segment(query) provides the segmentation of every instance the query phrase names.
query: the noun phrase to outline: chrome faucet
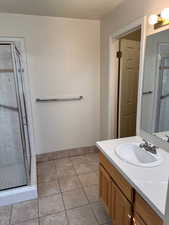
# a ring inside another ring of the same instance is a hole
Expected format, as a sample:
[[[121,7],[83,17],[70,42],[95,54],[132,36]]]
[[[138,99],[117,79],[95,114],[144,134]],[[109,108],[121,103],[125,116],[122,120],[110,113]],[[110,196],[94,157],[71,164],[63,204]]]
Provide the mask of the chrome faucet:
[[[138,146],[141,148],[143,148],[147,151],[153,154],[157,154],[157,147],[149,143],[144,139],[143,138],[144,143],[142,143]]]

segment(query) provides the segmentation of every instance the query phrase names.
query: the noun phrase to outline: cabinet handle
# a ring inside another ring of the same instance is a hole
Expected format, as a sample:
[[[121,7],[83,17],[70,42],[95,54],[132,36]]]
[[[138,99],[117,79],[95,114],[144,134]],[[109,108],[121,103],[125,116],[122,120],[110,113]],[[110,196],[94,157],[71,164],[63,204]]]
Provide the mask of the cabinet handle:
[[[131,221],[132,217],[129,213],[128,215],[128,223],[131,224]]]
[[[133,219],[134,225],[136,225],[136,221],[134,217]]]
[[[131,215],[129,214],[128,213],[128,218],[131,219]]]

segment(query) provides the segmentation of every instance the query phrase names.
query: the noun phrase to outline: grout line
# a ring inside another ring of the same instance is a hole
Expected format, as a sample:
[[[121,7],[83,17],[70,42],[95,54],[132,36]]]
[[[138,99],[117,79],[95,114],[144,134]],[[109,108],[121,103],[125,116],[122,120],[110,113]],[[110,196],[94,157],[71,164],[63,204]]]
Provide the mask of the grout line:
[[[12,223],[12,217],[13,205],[11,205],[9,218],[9,225],[13,224]]]
[[[77,176],[79,180],[83,191],[89,203],[89,200],[86,193],[82,183],[79,177],[79,175],[76,170],[74,166],[73,164],[73,167]]]
[[[38,218],[40,219],[48,216],[55,215],[65,212],[65,210],[61,210],[63,211],[54,212],[43,215]],[[17,223],[17,225],[18,225],[18,224]]]
[[[63,194],[61,192],[61,196],[63,203],[65,216],[67,221],[67,225],[71,225],[70,224],[67,213],[65,203],[63,198]],[[59,187],[61,191],[61,189],[60,184],[59,182]]]
[[[40,212],[39,207],[39,198],[40,200],[39,195],[39,190],[37,190],[38,192],[37,205],[38,210],[37,208],[38,218],[38,225],[40,225],[40,215],[39,210]],[[38,184],[37,188],[39,186]]]
[[[12,223],[12,218],[13,208],[15,204],[12,204],[13,205],[8,205],[11,207],[10,212],[9,225],[16,225],[14,224],[20,225],[25,222],[38,219],[38,213],[37,216],[33,217],[34,218],[25,219],[21,221],[16,221]],[[22,204],[24,202],[31,201],[35,201],[33,200],[37,201],[38,204],[38,199],[34,199],[32,200],[28,200],[17,203],[16,204]],[[37,206],[38,208],[38,205]]]
[[[82,186],[82,189],[88,201],[88,204],[95,219],[97,224],[99,225],[98,219],[97,218],[93,210],[92,209],[91,204],[88,197],[83,185],[79,177],[79,173],[78,175],[76,170],[75,170],[78,177]]]
[[[62,200],[64,208],[64,211],[66,219],[67,225],[70,225],[67,213],[65,203],[63,197],[63,195],[61,191],[61,187],[60,182],[58,177],[58,182],[57,180],[59,187],[60,193]]]
[[[97,218],[95,213],[94,210],[90,204],[90,206],[91,210],[95,218],[97,223],[98,223],[98,225],[100,224],[98,218]]]
[[[17,221],[13,223],[12,222],[9,224],[16,225],[21,225],[26,222],[28,222],[34,220],[38,220],[38,216],[35,216],[37,217],[26,219],[21,221]]]

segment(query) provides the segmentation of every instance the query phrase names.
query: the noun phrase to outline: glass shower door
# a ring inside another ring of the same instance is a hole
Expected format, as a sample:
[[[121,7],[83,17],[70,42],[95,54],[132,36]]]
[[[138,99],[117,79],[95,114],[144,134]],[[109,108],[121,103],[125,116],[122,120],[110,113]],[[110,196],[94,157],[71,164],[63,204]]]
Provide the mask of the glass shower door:
[[[22,58],[20,53],[16,47],[14,47],[14,54],[16,69],[16,84],[18,92],[18,102],[20,107],[20,111],[21,123],[22,128],[21,130],[23,138],[22,138],[24,143],[23,150],[24,157],[25,159],[25,164],[28,178],[30,176],[31,164],[31,155],[30,146],[29,131],[28,122],[27,107],[25,93],[25,89],[24,85],[23,76],[24,70],[22,64]]]
[[[15,68],[14,63],[13,44],[0,44],[0,190],[4,190],[7,189],[21,186],[26,185],[28,181],[28,177],[24,153],[25,145],[23,127],[22,117],[21,112],[21,106],[19,100],[19,93],[17,83],[17,79],[16,66]]]

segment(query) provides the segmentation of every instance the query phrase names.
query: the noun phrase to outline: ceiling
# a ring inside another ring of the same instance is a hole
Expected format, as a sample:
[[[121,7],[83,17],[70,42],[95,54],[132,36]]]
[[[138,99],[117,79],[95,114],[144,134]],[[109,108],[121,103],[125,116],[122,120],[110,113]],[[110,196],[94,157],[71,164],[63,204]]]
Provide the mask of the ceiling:
[[[27,14],[36,15],[48,16],[65,17],[76,18],[95,19],[99,19],[103,17],[105,15],[109,13],[119,4],[124,0],[0,0],[0,12],[15,13]]]

